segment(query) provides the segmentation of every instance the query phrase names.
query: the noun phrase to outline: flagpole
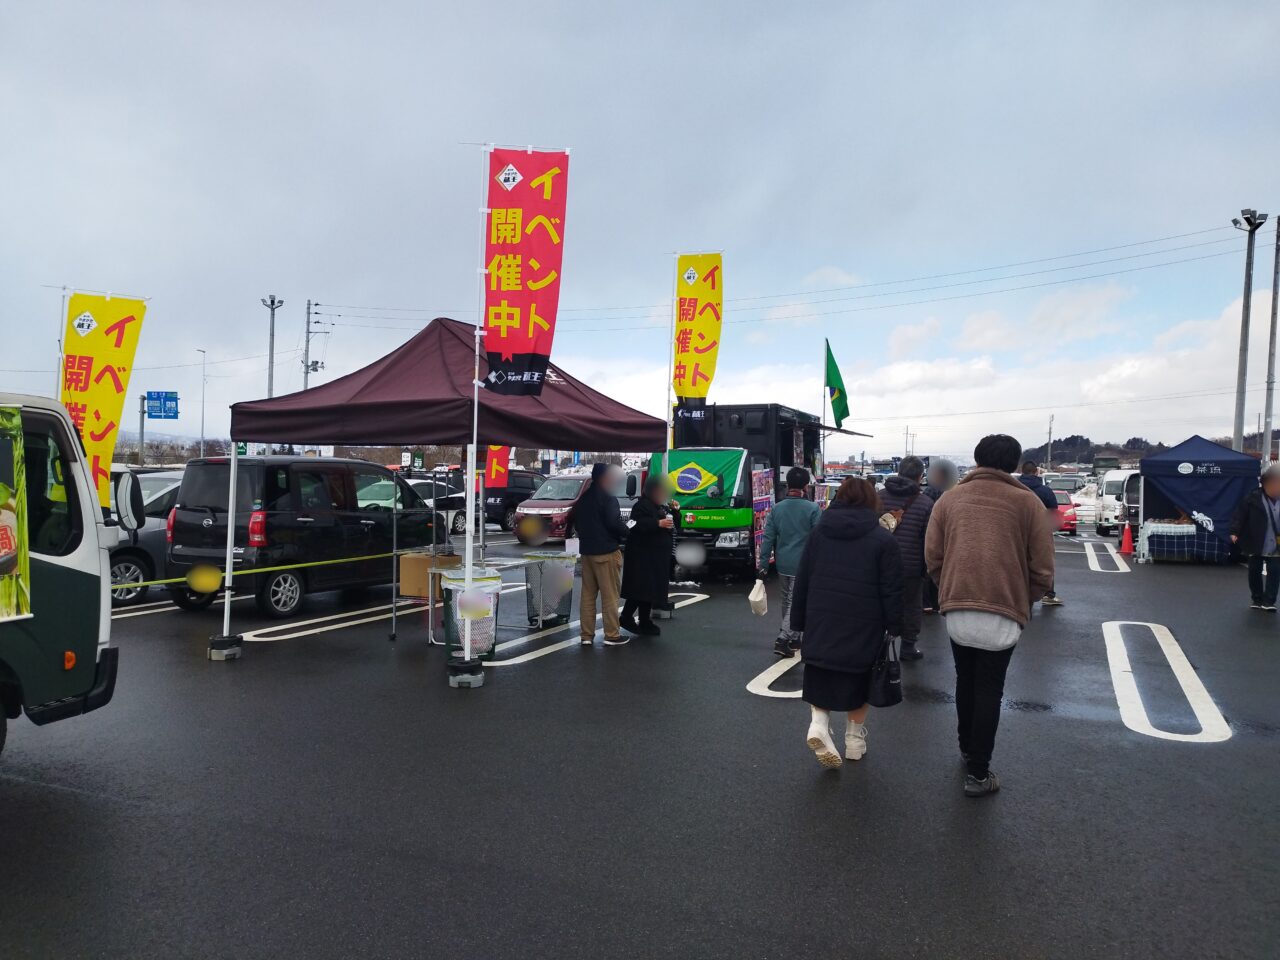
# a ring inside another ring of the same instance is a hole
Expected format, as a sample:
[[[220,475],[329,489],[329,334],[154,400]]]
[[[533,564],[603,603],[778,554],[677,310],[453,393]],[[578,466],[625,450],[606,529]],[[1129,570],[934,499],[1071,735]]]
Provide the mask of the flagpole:
[[[825,416],[828,392],[826,382],[827,357],[829,352],[829,342],[824,337],[824,351],[822,361],[822,380],[821,414],[822,430],[820,436],[820,455],[822,462],[820,468],[821,475],[825,480],[825,443],[826,439],[825,422]]]
[[[668,451],[674,442],[673,405],[673,375],[675,323],[678,301],[678,284],[679,252],[673,254],[672,275],[672,299],[671,303],[669,333],[667,345],[668,358],[667,399],[664,420],[667,424],[667,436],[665,437],[662,462],[664,475],[669,474],[669,456]]]

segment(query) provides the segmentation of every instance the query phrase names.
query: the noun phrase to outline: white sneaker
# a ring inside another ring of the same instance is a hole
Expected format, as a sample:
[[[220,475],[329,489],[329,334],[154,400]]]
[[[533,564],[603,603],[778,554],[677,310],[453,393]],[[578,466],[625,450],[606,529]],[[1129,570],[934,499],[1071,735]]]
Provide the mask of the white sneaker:
[[[817,724],[810,724],[806,743],[814,752],[820,764],[825,768],[839,768],[843,762],[836,748],[829,729]]]
[[[867,747],[867,730],[865,724],[854,724],[850,723],[846,730],[845,741],[845,758],[852,761],[860,760],[865,755]]]

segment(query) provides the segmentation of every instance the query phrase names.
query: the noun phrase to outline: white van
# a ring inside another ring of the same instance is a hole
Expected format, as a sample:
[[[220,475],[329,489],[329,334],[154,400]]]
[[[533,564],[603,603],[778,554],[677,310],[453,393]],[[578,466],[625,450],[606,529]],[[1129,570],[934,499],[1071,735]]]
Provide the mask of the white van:
[[[1124,493],[1128,478],[1137,474],[1138,470],[1128,469],[1119,469],[1106,472],[1098,485],[1096,532],[1102,536],[1110,535],[1120,528],[1125,516]]]
[[[118,651],[110,646],[110,550],[119,544],[119,527],[104,515],[79,438],[64,406],[47,398],[0,392],[0,750],[4,745],[7,722],[24,714],[39,726],[92,711],[111,701],[116,681]],[[129,473],[116,489],[122,528],[135,531],[142,515],[141,489]]]

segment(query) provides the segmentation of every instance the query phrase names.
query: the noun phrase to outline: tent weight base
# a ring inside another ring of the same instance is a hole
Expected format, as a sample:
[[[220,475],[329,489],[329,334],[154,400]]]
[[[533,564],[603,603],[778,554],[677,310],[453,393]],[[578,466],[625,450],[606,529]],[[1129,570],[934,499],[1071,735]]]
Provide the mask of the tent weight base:
[[[207,659],[213,661],[221,661],[239,659],[242,653],[242,635],[222,636],[215,635],[209,638],[209,646],[207,652]]]
[[[447,663],[449,685],[453,688],[474,688],[483,686],[485,677],[483,665],[479,659],[466,660],[460,655],[452,655]]]

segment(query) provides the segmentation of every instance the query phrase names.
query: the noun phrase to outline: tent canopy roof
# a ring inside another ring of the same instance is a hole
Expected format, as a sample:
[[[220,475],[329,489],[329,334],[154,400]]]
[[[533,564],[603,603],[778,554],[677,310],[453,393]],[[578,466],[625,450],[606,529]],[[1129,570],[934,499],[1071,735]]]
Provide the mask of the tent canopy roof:
[[[1141,474],[1145,476],[1203,476],[1207,474],[1219,476],[1259,476],[1261,466],[1258,458],[1238,452],[1197,435],[1193,436],[1166,451],[1143,458],[1139,465]],[[1190,471],[1182,465],[1190,464]]]
[[[475,328],[470,324],[439,317],[396,350],[358,371],[308,390],[279,397],[233,404],[230,435],[234,441],[387,445],[464,445],[471,442]],[[666,423],[608,398],[550,363],[541,396],[507,396],[479,389],[478,439],[480,443],[590,451],[651,452],[665,447]],[[481,349],[479,378],[483,382],[488,370],[485,354]]]

